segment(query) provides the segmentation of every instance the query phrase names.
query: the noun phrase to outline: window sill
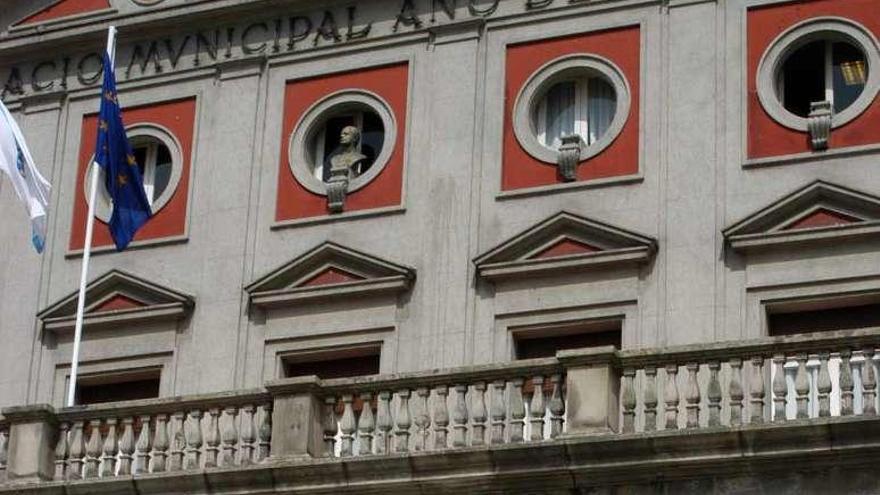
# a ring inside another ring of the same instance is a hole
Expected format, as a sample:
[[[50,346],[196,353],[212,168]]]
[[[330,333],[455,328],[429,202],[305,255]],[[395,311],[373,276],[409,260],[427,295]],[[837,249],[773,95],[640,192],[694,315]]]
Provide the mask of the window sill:
[[[179,244],[188,242],[188,235],[180,235],[160,238],[156,239],[150,239],[135,241],[131,242],[126,249],[127,250],[144,248],[175,244]],[[93,247],[91,251],[91,255],[96,255],[117,252],[114,245]],[[65,259],[71,259],[81,257],[83,253],[83,249],[78,249],[74,250],[68,250],[65,254]]]
[[[496,196],[496,200],[503,200],[542,195],[559,193],[576,190],[596,188],[639,183],[644,180],[644,175],[639,172],[638,174],[598,179],[554,184],[500,192]]]
[[[872,144],[868,145],[846,147],[821,151],[808,152],[753,159],[747,159],[742,166],[747,169],[752,168],[770,167],[775,166],[800,164],[833,159],[876,154],[880,153],[880,144]]]
[[[328,214],[320,216],[289,220],[277,221],[270,226],[271,230],[279,230],[287,228],[320,224],[364,218],[388,215],[401,214],[407,210],[404,206],[400,205],[396,206],[365,210],[351,211],[338,214]]]

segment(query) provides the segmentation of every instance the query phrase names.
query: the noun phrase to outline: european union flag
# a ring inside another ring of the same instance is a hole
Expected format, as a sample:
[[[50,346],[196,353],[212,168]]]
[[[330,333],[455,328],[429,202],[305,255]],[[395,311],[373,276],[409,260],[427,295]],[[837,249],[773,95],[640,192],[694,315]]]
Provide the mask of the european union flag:
[[[110,231],[119,252],[126,248],[139,228],[145,224],[151,215],[151,208],[145,194],[140,171],[126,134],[117,97],[115,77],[112,64],[106,51],[103,60],[104,71],[95,157],[95,162],[103,168],[105,175],[105,185],[114,205],[109,224]]]

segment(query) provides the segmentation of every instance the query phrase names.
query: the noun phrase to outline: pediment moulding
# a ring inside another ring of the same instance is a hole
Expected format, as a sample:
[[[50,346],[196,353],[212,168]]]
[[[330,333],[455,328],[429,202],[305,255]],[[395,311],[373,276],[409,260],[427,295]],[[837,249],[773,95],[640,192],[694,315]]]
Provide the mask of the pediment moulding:
[[[723,231],[725,238],[732,249],[744,252],[790,245],[824,241],[839,241],[845,239],[862,238],[880,234],[880,197],[828,182],[817,180],[785,196],[735,223]]]
[[[360,297],[400,293],[410,288],[416,276],[415,269],[379,258],[332,242],[325,242],[272,271],[245,287],[251,307],[269,309],[308,303],[315,303],[342,297],[356,296]]]
[[[613,266],[633,266],[648,261],[657,250],[657,241],[653,238],[571,213],[563,211],[516,235],[474,259],[479,275],[484,278],[493,281],[538,275],[569,273]]]
[[[194,297],[120,270],[114,269],[91,281],[87,286],[84,319],[84,325],[88,327],[101,327],[123,325],[145,322],[154,322],[180,319],[190,312],[194,305]],[[44,329],[55,332],[72,331],[74,327],[78,297],[78,291],[74,291],[38,313],[37,317],[42,323]]]

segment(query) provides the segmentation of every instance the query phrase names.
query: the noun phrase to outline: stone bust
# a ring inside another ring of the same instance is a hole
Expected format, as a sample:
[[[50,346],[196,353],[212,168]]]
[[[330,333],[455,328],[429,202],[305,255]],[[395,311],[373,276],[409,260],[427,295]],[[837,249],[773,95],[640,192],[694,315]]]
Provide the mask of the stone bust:
[[[368,158],[359,151],[359,146],[361,137],[360,132],[355,126],[345,126],[341,132],[338,147],[330,154],[330,175],[331,179],[343,175],[351,177],[352,172],[359,173],[361,164]]]

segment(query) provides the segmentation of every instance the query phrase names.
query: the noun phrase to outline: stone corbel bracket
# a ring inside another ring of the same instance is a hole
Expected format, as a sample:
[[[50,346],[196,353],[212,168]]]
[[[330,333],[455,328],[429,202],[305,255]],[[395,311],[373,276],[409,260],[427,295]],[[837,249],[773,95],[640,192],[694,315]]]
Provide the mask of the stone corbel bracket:
[[[832,107],[831,102],[827,101],[811,102],[811,110],[807,120],[808,131],[810,138],[810,144],[813,151],[820,151],[828,149],[828,144],[832,126]]]
[[[341,213],[344,209],[344,204],[350,182],[347,168],[345,172],[339,173],[333,172],[326,185],[327,208],[330,213]]]
[[[562,143],[558,151],[557,164],[560,176],[564,181],[569,182],[577,180],[576,174],[580,159],[581,151],[586,145],[580,135],[573,134],[564,136],[561,139]]]

